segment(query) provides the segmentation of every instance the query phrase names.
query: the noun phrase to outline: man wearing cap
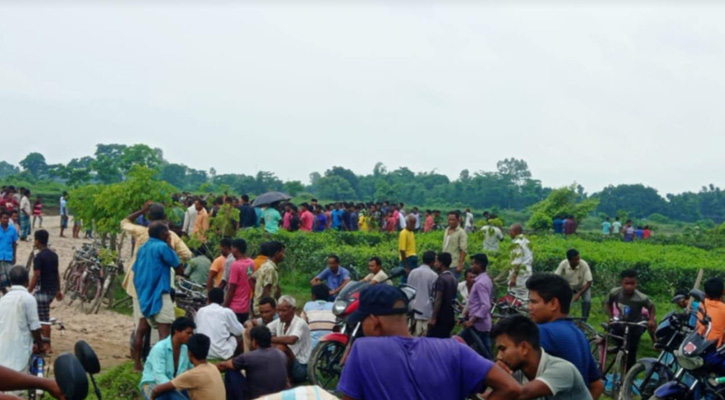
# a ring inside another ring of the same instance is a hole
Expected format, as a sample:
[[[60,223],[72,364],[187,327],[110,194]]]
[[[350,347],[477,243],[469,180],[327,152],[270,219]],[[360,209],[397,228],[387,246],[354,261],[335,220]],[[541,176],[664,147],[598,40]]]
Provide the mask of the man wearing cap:
[[[338,389],[343,395],[342,400],[385,399],[461,400],[472,394],[481,393],[488,387],[492,389],[486,399],[497,400],[517,398],[521,392],[520,386],[500,367],[481,357],[468,347],[453,339],[415,338],[410,335],[407,324],[408,298],[399,288],[388,285],[373,285],[361,291],[359,309],[349,317],[353,323],[360,322],[365,336],[356,340],[343,370]]]
[[[148,221],[161,221],[166,218],[164,206],[158,203],[148,201],[143,208],[131,214],[120,222],[120,226],[123,231],[131,235],[135,239],[137,247],[136,253],[132,255],[129,265],[134,266],[138,249],[146,243],[149,239],[148,228],[134,223],[140,215],[147,215]],[[137,327],[140,319],[144,318],[140,308],[138,297],[134,283],[134,270],[130,267],[127,271],[122,286],[126,291],[128,295],[132,297],[134,322]],[[192,254],[186,245],[173,231],[169,231],[169,244],[177,255],[182,263],[191,259]],[[135,366],[137,371],[141,371],[142,369],[140,354],[135,354],[132,348],[132,356],[136,362]],[[145,335],[149,332],[141,332]]]

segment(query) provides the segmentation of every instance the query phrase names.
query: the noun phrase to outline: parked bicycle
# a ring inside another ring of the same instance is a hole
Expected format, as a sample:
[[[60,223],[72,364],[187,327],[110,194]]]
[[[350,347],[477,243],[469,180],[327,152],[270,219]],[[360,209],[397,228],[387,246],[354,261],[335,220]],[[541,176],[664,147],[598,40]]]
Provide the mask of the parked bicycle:
[[[623,321],[616,318],[611,320],[608,324],[604,323],[602,325],[606,333],[601,339],[598,344],[599,355],[598,360],[599,367],[604,381],[604,394],[616,400],[623,400],[622,393],[623,380],[627,373],[627,361],[629,353],[628,347],[629,343],[628,340],[632,329],[647,328],[648,321],[632,322]],[[614,327],[624,327],[624,332],[621,336],[612,332]],[[614,358],[607,364],[609,353],[615,353]]]
[[[190,318],[194,318],[198,310],[206,305],[206,301],[205,286],[193,282],[182,278],[178,278],[177,283],[177,287],[174,293],[174,301],[177,307],[181,308],[186,312],[186,316]]]

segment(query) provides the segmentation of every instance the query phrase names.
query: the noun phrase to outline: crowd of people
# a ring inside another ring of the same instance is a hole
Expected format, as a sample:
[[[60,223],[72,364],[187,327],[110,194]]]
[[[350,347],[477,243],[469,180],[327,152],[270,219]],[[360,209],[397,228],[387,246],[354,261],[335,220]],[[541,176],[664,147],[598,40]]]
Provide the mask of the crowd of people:
[[[287,256],[285,244],[275,239],[262,243],[259,249],[249,249],[245,240],[223,234],[217,250],[206,247],[206,232],[212,228],[209,220],[238,206],[239,218],[228,232],[258,223],[292,230],[310,226],[341,230],[372,229],[388,215],[398,235],[399,262],[405,271],[402,281],[417,290],[412,301],[390,279],[377,256],[368,261],[369,274],[361,279],[371,284],[360,293],[359,306],[348,322],[358,322],[365,337],[357,339],[347,359],[338,387],[344,399],[385,399],[402,398],[457,399],[486,391],[486,399],[598,399],[603,389],[602,376],[592,357],[587,339],[569,317],[573,303],[579,302],[584,320],[590,315],[593,278],[590,267],[575,248],[567,251],[564,260],[551,272],[533,272],[534,254],[520,224],[514,224],[507,230],[513,244],[505,285],[508,301],[528,304],[528,316],[513,316],[493,324],[491,311],[496,299],[495,281],[487,272],[489,261],[485,252],[469,255],[468,234],[473,230],[473,214],[454,211],[447,214],[446,227],[429,212],[422,223],[416,209],[406,214],[402,205],[366,205],[364,213],[359,205],[332,205],[329,227],[320,205],[301,204],[299,217],[295,205],[287,204],[284,216],[273,207],[256,210],[243,195],[240,206],[229,196],[209,207],[204,199],[196,198],[182,217],[180,235],[175,232],[163,205],[149,202],[120,221],[120,228],[134,239],[136,247],[123,284],[133,303],[135,330],[131,352],[135,369],[142,373],[138,391],[146,399],[250,399],[278,394],[305,383],[312,350],[323,336],[333,331],[337,320],[332,312],[333,301],[353,279],[352,272],[341,266],[339,256],[329,255],[326,267],[310,281],[310,301],[299,308],[296,299],[280,285],[279,266]],[[16,264],[17,231],[10,224],[10,214],[4,209],[0,221],[0,263],[4,296],[0,300],[0,365],[15,371],[25,372],[34,343],[43,352],[50,351],[49,303],[61,297],[57,255],[48,248],[49,236],[45,229],[34,232],[36,252],[32,272]],[[650,335],[657,326],[653,301],[637,289],[637,273],[629,270],[621,273],[621,285],[611,290],[606,302],[608,315],[631,321],[648,319]],[[207,304],[198,310],[194,318],[177,318],[172,293],[177,277],[184,277],[207,288]],[[415,236],[428,228],[445,230],[439,251],[424,251],[418,259]],[[486,214],[483,247],[496,252],[503,235],[500,219]],[[713,277],[704,284],[711,310],[725,310],[721,303],[723,281]],[[642,330],[631,330],[629,366],[634,363]],[[713,316],[713,337],[722,340],[725,323],[725,314]],[[200,245],[191,249],[181,238],[185,235],[199,239]],[[466,345],[476,341],[485,346],[479,354]],[[154,344],[143,362],[146,337]],[[460,322],[460,341],[450,338]],[[207,258],[210,249],[219,254],[214,260]],[[51,395],[58,388],[48,385]]]

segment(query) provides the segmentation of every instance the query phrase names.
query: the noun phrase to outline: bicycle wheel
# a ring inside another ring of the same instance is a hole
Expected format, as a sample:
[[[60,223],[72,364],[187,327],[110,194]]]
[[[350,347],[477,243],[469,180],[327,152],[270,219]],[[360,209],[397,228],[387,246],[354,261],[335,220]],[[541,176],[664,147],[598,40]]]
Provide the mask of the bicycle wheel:
[[[574,320],[574,324],[583,332],[589,344],[591,354],[592,354],[597,364],[599,360],[599,348],[602,338],[601,334],[596,331],[593,327],[586,322],[580,319],[576,319],[578,320]]]
[[[72,267],[67,270],[66,273],[67,277],[64,282],[64,287],[65,301],[68,305],[72,305],[74,301],[78,296],[78,293],[81,281],[82,272],[84,268],[83,264],[74,263]]]
[[[655,390],[662,385],[672,380],[673,376],[672,372],[664,364],[656,363],[652,366],[649,372],[646,365],[641,362],[637,362],[628,371],[624,379],[622,387],[622,399],[629,400],[650,399],[654,394]]]
[[[101,297],[101,293],[103,289],[103,283],[98,275],[92,273],[87,275],[82,285],[83,289],[79,297],[81,301],[79,308],[88,315],[92,312],[96,302]]]
[[[312,352],[308,365],[308,378],[312,383],[332,392],[336,390],[337,386],[342,370],[341,361],[346,348],[344,344],[334,341],[320,341]]]

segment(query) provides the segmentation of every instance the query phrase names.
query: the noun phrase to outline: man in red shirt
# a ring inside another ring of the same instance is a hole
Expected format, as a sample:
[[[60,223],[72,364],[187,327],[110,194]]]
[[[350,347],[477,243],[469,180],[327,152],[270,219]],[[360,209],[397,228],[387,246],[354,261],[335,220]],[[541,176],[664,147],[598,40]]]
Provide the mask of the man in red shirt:
[[[299,218],[300,218],[300,230],[309,232],[313,229],[314,218],[313,214],[309,210],[309,204],[305,203],[300,204],[301,210]]]

